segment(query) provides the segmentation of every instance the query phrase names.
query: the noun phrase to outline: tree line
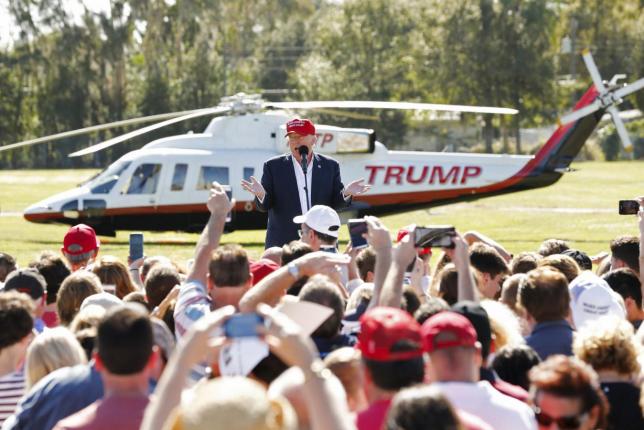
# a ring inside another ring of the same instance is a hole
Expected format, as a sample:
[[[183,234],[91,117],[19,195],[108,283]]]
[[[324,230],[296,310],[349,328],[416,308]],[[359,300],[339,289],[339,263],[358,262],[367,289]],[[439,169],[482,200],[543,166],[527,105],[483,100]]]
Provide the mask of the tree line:
[[[263,92],[270,100],[370,100],[409,101],[515,107],[521,114],[511,117],[463,115],[461,121],[481,126],[486,151],[493,152],[492,142],[502,128],[513,138],[512,152],[524,152],[518,129],[553,123],[591,83],[580,55],[581,48],[590,47],[604,79],[616,73],[627,73],[629,82],[644,75],[644,0],[550,0],[343,0],[111,0],[109,10],[97,11],[85,7],[71,12],[65,0],[9,0],[9,13],[15,24],[14,37],[0,46],[0,145],[92,125],[145,115],[215,106],[221,97],[239,92]],[[71,160],[66,154],[129,130],[115,129],[0,153],[0,168],[102,166],[157,136],[202,129],[209,119],[199,119],[119,145],[92,156]],[[374,111],[375,118],[344,118],[325,113],[310,113],[315,119],[339,125],[376,128],[380,139],[391,147],[404,142],[406,133],[417,125],[412,114],[395,111]],[[627,101],[626,108],[644,107],[644,90]],[[618,157],[618,141],[607,139],[606,154]],[[638,154],[644,153],[644,141],[635,141]],[[644,129],[641,121],[628,127]]]

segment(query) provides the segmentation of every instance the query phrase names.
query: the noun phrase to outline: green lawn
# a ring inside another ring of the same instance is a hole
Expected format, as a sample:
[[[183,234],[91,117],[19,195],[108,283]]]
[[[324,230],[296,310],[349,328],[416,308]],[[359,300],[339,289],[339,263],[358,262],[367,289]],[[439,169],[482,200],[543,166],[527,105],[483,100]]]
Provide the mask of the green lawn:
[[[425,224],[452,224],[462,231],[475,229],[498,240],[514,253],[525,250],[535,250],[541,241],[548,238],[567,239],[573,246],[592,254],[606,249],[612,237],[623,234],[637,234],[636,217],[617,215],[617,201],[644,194],[644,161],[633,162],[597,162],[572,164],[577,171],[566,174],[557,184],[546,188],[479,200],[475,202],[449,205],[428,210],[419,210],[387,216],[382,218],[392,231],[410,223]],[[27,206],[52,194],[73,187],[96,172],[91,170],[27,170],[0,172],[0,213],[18,213]],[[67,226],[45,225],[28,223],[19,216],[0,216],[0,250],[15,255],[24,266],[42,250],[59,250]],[[163,254],[182,262],[191,257],[197,235],[173,232],[145,233],[145,255]],[[236,242],[246,246],[254,258],[260,254],[264,231],[239,231],[224,236],[224,242]],[[128,232],[119,232],[116,238],[104,237],[101,253],[115,255],[126,260],[128,249]],[[340,240],[345,243],[349,236],[343,228]]]

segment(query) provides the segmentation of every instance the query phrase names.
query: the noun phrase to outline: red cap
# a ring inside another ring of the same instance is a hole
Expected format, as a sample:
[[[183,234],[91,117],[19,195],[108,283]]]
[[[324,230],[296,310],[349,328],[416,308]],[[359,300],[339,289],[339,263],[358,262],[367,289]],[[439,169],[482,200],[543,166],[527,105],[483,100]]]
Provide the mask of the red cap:
[[[477,339],[477,334],[473,326],[466,317],[458,313],[450,311],[443,311],[429,318],[422,326],[421,330],[426,352],[430,353],[442,349],[459,346],[465,346],[470,347],[475,346]]]
[[[251,263],[250,266],[250,271],[253,276],[253,285],[255,285],[265,277],[274,271],[281,267],[275,262],[271,260],[267,259],[261,259]]]
[[[287,122],[286,127],[287,132],[286,135],[287,136],[291,133],[296,133],[303,136],[310,135],[315,135],[316,132],[315,127],[311,120],[307,119],[302,119],[296,118]]]
[[[63,249],[64,252],[70,255],[78,255],[90,252],[100,247],[100,242],[95,233],[93,228],[84,224],[78,224],[78,225],[71,227],[66,234],[64,238]]]
[[[403,238],[409,234],[409,227],[403,227],[398,231],[397,236],[397,242],[400,242]],[[432,253],[431,248],[418,248],[417,252],[419,256],[420,255],[431,255]]]
[[[360,319],[361,329],[357,346],[364,358],[377,361],[386,361],[407,360],[423,355],[422,338],[419,324],[406,312],[400,309],[388,307],[376,307],[365,313]],[[404,351],[392,351],[392,347],[401,340],[409,341],[415,348]]]

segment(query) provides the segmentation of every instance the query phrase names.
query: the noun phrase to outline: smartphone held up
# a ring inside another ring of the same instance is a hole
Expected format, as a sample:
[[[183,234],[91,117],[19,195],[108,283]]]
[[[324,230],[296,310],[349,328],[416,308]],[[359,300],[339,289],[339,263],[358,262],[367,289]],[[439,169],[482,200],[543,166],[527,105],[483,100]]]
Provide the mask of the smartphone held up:
[[[618,206],[618,213],[621,215],[637,215],[640,205],[637,200],[620,200]]]
[[[137,232],[135,233],[131,233],[129,239],[129,256],[131,261],[135,261],[139,259],[143,258],[144,254],[143,245],[144,247],[144,238],[142,233]]]
[[[231,201],[232,203],[232,189],[230,185],[222,185],[222,187],[226,193],[227,196],[230,202]],[[227,213],[225,221],[226,223],[230,223],[232,219],[232,211],[231,211]]]
[[[435,226],[416,227],[414,231],[414,246],[420,248],[433,248],[437,247],[446,248],[454,248],[454,243],[453,238],[456,234],[455,227],[444,225],[439,225]]]
[[[363,219],[351,219],[347,222],[351,243],[353,249],[357,249],[366,248],[368,245],[367,240],[362,236],[368,232],[367,222]]]
[[[224,333],[227,338],[252,337],[258,337],[259,334],[257,330],[258,326],[264,325],[264,319],[262,316],[255,313],[242,313],[240,314],[235,314],[228,318],[224,324]]]

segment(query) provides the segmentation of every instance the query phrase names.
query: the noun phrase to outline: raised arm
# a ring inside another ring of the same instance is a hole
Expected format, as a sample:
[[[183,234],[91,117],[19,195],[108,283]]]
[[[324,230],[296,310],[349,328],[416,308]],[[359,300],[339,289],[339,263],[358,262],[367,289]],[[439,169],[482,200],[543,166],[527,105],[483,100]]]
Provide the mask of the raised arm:
[[[195,251],[195,261],[187,277],[187,281],[197,281],[205,286],[207,282],[208,267],[211,253],[219,244],[220,239],[223,232],[227,213],[232,209],[232,205],[228,198],[224,189],[219,183],[214,182],[210,191],[210,195],[207,202],[207,206],[210,212],[210,217],[197,243]]]
[[[165,428],[164,424],[172,412],[179,404],[182,391],[186,380],[191,370],[196,364],[205,359],[211,350],[223,344],[224,338],[212,338],[214,330],[236,311],[233,306],[226,306],[208,314],[196,322],[185,335],[177,350],[171,357],[162,375],[156,388],[155,393],[145,411],[144,418],[140,430],[154,430]]]
[[[264,278],[256,285],[245,293],[239,304],[239,308],[241,312],[252,312],[261,303],[265,303],[272,306],[276,305],[289,287],[298,279],[303,276],[312,276],[316,274],[330,274],[335,271],[338,264],[348,264],[350,259],[349,255],[339,254],[333,254],[322,251],[307,254],[280,268]]]
[[[470,265],[470,261],[468,245],[464,239],[457,233],[453,238],[454,243],[453,262],[455,264],[457,271],[457,281],[458,289],[457,300],[459,301],[466,300],[478,302],[479,300],[479,296],[476,290],[476,286]]]
[[[381,222],[378,218],[371,216],[366,216],[368,230],[367,235],[367,241],[373,248],[376,254],[376,263],[374,277],[374,289],[372,299],[369,304],[369,308],[374,307],[379,305],[384,284],[391,264],[392,254],[392,242],[389,230]]]
[[[393,251],[392,262],[386,277],[382,290],[379,305],[400,308],[402,299],[403,285],[403,280],[406,268],[416,257],[417,255],[413,240],[414,234],[412,229],[406,236],[402,238],[398,245]]]
[[[491,238],[480,233],[476,231],[467,231],[463,236],[463,238],[469,246],[476,242],[481,242],[494,248],[502,257],[508,263],[512,258],[511,254],[500,244]]]
[[[265,339],[274,353],[288,365],[299,367],[303,372],[305,380],[303,387],[305,400],[310,416],[310,429],[315,430],[346,430],[355,429],[352,423],[339,407],[338,403],[329,389],[327,380],[333,376],[320,359],[315,346],[310,337],[303,334],[299,326],[283,314],[265,305],[257,307],[257,312],[263,315],[270,322],[265,330]]]

